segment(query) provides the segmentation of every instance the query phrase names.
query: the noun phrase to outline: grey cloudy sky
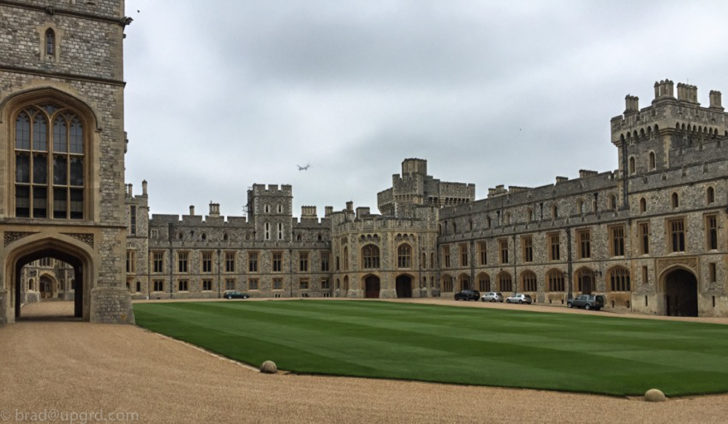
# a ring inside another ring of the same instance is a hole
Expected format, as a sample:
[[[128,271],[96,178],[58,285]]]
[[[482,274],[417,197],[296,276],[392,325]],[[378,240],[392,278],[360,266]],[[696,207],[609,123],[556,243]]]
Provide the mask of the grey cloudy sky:
[[[134,18],[125,39],[126,123],[129,139],[126,178],[139,193],[141,179],[149,180],[151,213],[186,213],[190,203],[206,214],[209,201],[219,202],[224,215],[243,215],[247,188],[254,183],[293,184],[295,216],[303,205],[341,209],[349,199],[376,212],[376,192],[388,188],[404,157],[427,158],[429,174],[444,181],[475,182],[477,199],[497,184],[535,186],[551,183],[556,175],[576,177],[579,169],[612,170],[617,167],[616,150],[609,141],[609,119],[623,112],[625,94],[638,95],[641,108],[652,102],[654,81],[666,78],[698,85],[699,102],[708,104],[708,90],[717,89],[727,94],[728,1],[466,1],[220,0],[210,1],[126,0],[127,15]],[[304,173],[295,165],[312,164]]]

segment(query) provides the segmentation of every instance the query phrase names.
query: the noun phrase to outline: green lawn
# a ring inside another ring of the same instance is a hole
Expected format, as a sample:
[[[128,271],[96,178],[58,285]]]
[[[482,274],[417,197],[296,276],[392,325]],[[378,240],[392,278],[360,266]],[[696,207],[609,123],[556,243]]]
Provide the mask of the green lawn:
[[[256,366],[266,359],[274,360],[280,369],[301,373],[404,379],[464,384],[534,388],[622,395],[640,395],[654,386],[673,396],[705,393],[728,392],[728,326],[710,324],[602,317],[598,315],[581,315],[365,301],[310,301],[292,300],[253,302],[150,303],[133,305],[138,325],[200,346],[228,357]]]

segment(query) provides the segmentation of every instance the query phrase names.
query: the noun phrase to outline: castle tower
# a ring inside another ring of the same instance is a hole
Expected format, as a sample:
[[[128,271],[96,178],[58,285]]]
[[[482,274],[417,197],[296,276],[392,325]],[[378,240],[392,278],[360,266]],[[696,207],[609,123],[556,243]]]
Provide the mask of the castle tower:
[[[427,175],[427,161],[423,159],[409,158],[403,160],[401,167],[402,173],[392,175],[392,187],[378,193],[378,208],[383,215],[392,216],[405,216],[412,215],[412,208],[420,205],[441,207],[470,202],[474,200],[475,192],[475,186],[472,184],[444,182]]]
[[[255,228],[255,241],[290,241],[292,230],[292,187],[288,185],[274,185],[254,184],[252,188],[248,190],[248,218]]]
[[[63,261],[73,266],[76,283],[75,298],[75,315],[94,322],[134,322],[128,291],[125,287],[125,252],[127,229],[127,214],[125,206],[124,157],[126,138],[124,127],[123,39],[125,26],[132,20],[124,17],[124,0],[97,0],[93,2],[55,1],[52,6],[36,1],[0,2],[0,13],[3,17],[3,36],[0,40],[0,145],[7,159],[0,161],[0,230],[3,234],[3,245],[0,256],[4,265],[0,278],[0,323],[11,322],[20,315],[21,299],[19,287],[20,271],[24,265],[48,256]]]
[[[710,91],[709,96],[710,107],[702,107],[698,101],[698,90],[696,86],[682,83],[677,83],[677,99],[674,95],[674,83],[670,80],[662,80],[654,84],[655,96],[651,105],[640,110],[637,97],[628,95],[625,99],[625,110],[623,114],[611,119],[611,141],[618,149],[621,184],[621,204],[623,209],[628,208],[627,179],[635,177],[642,177],[651,173],[663,172],[672,167],[686,149],[702,145],[728,135],[728,122],[721,103],[721,93],[717,91]]]

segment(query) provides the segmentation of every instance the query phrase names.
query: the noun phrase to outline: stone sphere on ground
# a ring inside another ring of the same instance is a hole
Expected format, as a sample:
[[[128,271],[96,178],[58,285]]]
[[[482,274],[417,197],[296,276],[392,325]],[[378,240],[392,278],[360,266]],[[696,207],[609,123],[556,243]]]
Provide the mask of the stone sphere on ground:
[[[260,368],[260,372],[264,373],[273,374],[277,372],[277,367],[276,363],[270,360],[266,360],[261,364]]]
[[[651,402],[661,402],[666,400],[666,398],[664,394],[661,390],[653,388],[646,391],[644,397],[646,401]]]

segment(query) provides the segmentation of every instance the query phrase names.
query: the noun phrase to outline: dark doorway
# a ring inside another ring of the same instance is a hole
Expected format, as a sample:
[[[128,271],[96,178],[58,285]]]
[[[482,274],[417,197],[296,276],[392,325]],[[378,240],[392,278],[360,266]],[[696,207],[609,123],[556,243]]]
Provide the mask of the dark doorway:
[[[412,298],[412,278],[408,276],[404,275],[399,275],[396,280],[396,293],[398,298]]]
[[[73,296],[74,304],[74,311],[73,316],[79,319],[83,317],[84,290],[83,283],[84,279],[83,274],[83,265],[80,259],[64,251],[53,248],[44,248],[21,257],[16,261],[14,270],[15,290],[14,296],[15,304],[15,315],[16,319],[21,318],[21,305],[23,302],[22,295],[23,291],[22,286],[22,270],[25,265],[42,258],[54,258],[69,264],[73,269],[73,286],[74,292]]]
[[[583,294],[591,294],[594,289],[594,281],[593,272],[584,270],[578,274],[578,287],[579,291]]]
[[[469,277],[465,275],[461,275],[460,280],[460,290],[467,290],[471,289],[471,286]]]
[[[380,292],[380,281],[378,277],[374,276],[368,276],[365,280],[365,298],[379,298]]]
[[[665,295],[666,315],[671,316],[698,316],[697,287],[697,282],[695,277],[692,273],[682,269],[678,269],[667,274],[665,278]]]

